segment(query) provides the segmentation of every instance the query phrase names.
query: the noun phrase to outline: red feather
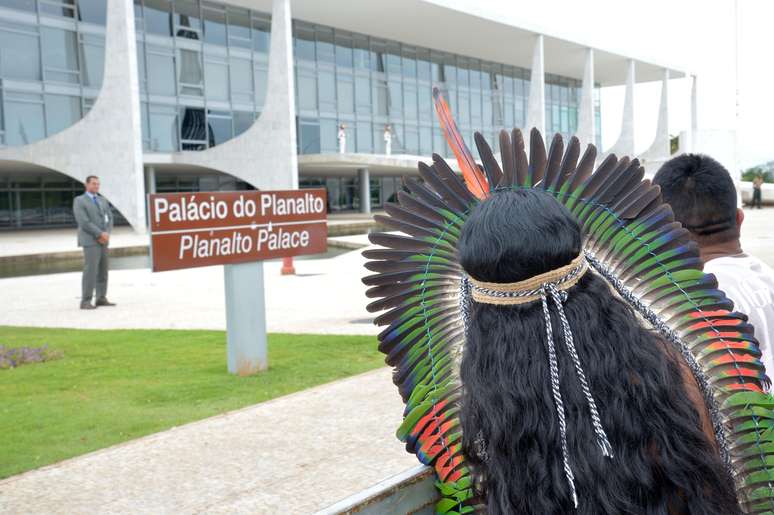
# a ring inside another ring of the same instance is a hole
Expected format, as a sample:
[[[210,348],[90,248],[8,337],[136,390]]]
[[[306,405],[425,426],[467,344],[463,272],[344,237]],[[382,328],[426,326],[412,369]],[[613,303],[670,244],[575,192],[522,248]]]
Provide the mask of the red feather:
[[[437,115],[445,133],[446,139],[456,158],[462,172],[463,178],[469,190],[479,199],[484,199],[489,195],[490,189],[489,185],[485,176],[478,167],[472,154],[466,145],[462,137],[452,116],[448,105],[443,98],[438,88],[434,86],[433,93]]]

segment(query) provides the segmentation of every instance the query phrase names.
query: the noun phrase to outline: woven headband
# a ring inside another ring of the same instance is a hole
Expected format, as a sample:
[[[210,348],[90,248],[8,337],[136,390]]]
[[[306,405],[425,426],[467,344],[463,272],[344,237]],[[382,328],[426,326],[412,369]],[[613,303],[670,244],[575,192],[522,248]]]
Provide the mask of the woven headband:
[[[564,342],[575,369],[582,390],[587,402],[592,423],[603,456],[613,457],[612,448],[602,425],[596,404],[591,392],[576,349],[569,323],[564,312],[563,305],[567,298],[567,290],[576,284],[588,269],[586,258],[582,252],[570,264],[515,283],[494,283],[478,281],[468,276],[463,279],[463,289],[470,288],[472,299],[478,303],[501,305],[516,305],[541,300],[545,324],[547,350],[548,354],[551,386],[560,433],[564,472],[571,491],[572,498],[576,508],[578,504],[573,471],[570,464],[567,442],[567,432],[564,406],[560,388],[558,361],[554,341],[548,301],[549,295],[555,305],[560,321]],[[463,319],[466,323],[469,316],[468,308],[463,305]],[[479,434],[476,440],[483,440],[483,436]],[[485,447],[482,443],[477,442],[477,447]]]
[[[544,294],[544,289],[550,285],[563,292],[575,285],[585,273],[588,267],[584,257],[581,253],[571,262],[564,266],[518,282],[508,283],[496,283],[479,281],[471,277],[467,278],[471,286],[473,300],[480,303],[503,305],[517,305],[539,300]]]

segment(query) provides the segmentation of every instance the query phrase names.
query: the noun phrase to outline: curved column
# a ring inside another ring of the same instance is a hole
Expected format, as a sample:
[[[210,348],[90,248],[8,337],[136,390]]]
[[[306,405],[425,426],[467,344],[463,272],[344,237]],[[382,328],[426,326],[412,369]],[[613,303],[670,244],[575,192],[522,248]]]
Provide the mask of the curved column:
[[[626,88],[622,121],[622,128],[618,140],[605,154],[615,154],[620,157],[623,156],[635,156],[634,143],[634,98],[635,76],[635,61],[630,59],[627,66]]]
[[[649,148],[644,152],[640,156],[643,161],[648,160],[666,160],[670,155],[670,140],[668,122],[668,99],[669,71],[665,68],[663,72],[661,96],[660,103],[656,134],[653,142]]]
[[[544,35],[538,35],[536,39],[534,48],[530,81],[530,88],[526,124],[527,141],[529,132],[533,127],[538,129],[541,133],[545,133],[545,87],[544,64]]]
[[[107,0],[107,17],[103,84],[94,105],[83,118],[68,128],[45,139],[26,145],[0,149],[0,159],[31,163],[57,171],[83,182],[88,175],[99,175],[101,183],[101,192],[123,215],[136,231],[144,232],[146,228],[145,218],[144,179],[142,163],[141,128],[133,2],[129,0]]]
[[[172,163],[192,165],[214,169],[236,177],[259,189],[296,189],[298,185],[293,66],[291,12],[289,0],[273,0],[267,92],[263,112],[250,128],[241,134],[221,144],[202,151],[174,152],[168,156]]]
[[[581,94],[581,101],[578,114],[578,125],[576,135],[583,147],[589,144],[595,144],[596,140],[596,133],[594,105],[594,50],[588,47],[586,54]]]

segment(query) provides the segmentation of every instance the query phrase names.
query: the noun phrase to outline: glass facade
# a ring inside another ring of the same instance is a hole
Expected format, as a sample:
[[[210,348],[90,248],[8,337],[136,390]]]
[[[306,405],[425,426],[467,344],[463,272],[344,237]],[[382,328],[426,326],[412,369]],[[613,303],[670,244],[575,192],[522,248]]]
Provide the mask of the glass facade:
[[[266,14],[236,7],[196,0],[134,0],[141,101],[143,148],[151,152],[193,151],[202,150],[223,142],[245,131],[261,113],[265,97],[268,74],[268,58],[270,35],[270,17]]]
[[[479,129],[498,152],[496,134],[502,128],[525,127],[530,83],[530,70],[293,20],[298,148],[300,154],[333,153],[338,151],[338,127],[344,124],[348,152],[384,154],[386,126],[390,129],[392,154],[451,156],[434,115],[432,87],[440,87],[466,139],[472,142],[472,132]],[[245,131],[261,113],[266,97],[271,18],[266,13],[204,0],[134,0],[143,148],[146,152],[200,151],[224,142]],[[0,146],[24,145],[46,138],[74,124],[89,111],[102,85],[105,54],[106,0],[0,0]],[[31,174],[29,180],[9,172],[0,173],[0,227],[73,224],[69,208],[72,196],[81,190],[80,184],[57,174]],[[570,136],[577,128],[581,82],[567,77],[545,75],[546,131]],[[246,184],[226,175],[157,172],[157,191],[186,191],[248,188]],[[301,177],[301,187],[327,186],[330,212],[360,209],[358,178],[343,174],[339,177]],[[376,209],[395,196],[401,184],[396,177],[372,177],[370,202]],[[595,117],[597,141],[601,143],[599,89],[595,88]]]
[[[0,230],[9,229],[60,226],[75,226],[72,205],[74,197],[84,192],[83,184],[62,174],[51,172],[25,172],[21,173],[0,174]],[[114,210],[114,219],[117,224],[126,224],[125,220],[121,214]]]
[[[0,0],[0,145],[25,145],[52,135],[68,127],[81,118],[92,105],[101,86],[104,54],[105,0]]]
[[[331,153],[338,151],[338,126],[345,125],[347,152],[370,153],[385,153],[384,131],[388,124],[392,133],[392,152],[426,156],[433,152],[448,156],[449,152],[436,121],[432,101],[432,87],[439,87],[450,105],[463,135],[471,141],[473,131],[480,130],[497,151],[497,133],[500,129],[525,126],[530,83],[530,70],[404,44],[322,26],[296,21],[294,25],[294,41],[298,126],[298,150],[300,154]],[[546,129],[548,133],[558,132],[567,137],[576,131],[581,81],[547,73],[546,78]]]

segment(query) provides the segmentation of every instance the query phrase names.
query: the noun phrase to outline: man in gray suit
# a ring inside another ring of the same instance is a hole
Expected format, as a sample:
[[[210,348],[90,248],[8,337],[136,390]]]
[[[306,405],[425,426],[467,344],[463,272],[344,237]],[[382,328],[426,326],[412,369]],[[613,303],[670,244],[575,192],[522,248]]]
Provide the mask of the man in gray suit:
[[[94,176],[87,176],[85,184],[85,192],[74,199],[73,206],[74,215],[78,226],[78,245],[83,247],[84,257],[84,267],[82,281],[82,288],[81,309],[95,309],[99,306],[115,306],[106,297],[108,274],[108,245],[113,226],[113,217],[108,201],[98,193],[100,184],[98,177]],[[92,304],[92,298],[96,289],[96,303]]]

